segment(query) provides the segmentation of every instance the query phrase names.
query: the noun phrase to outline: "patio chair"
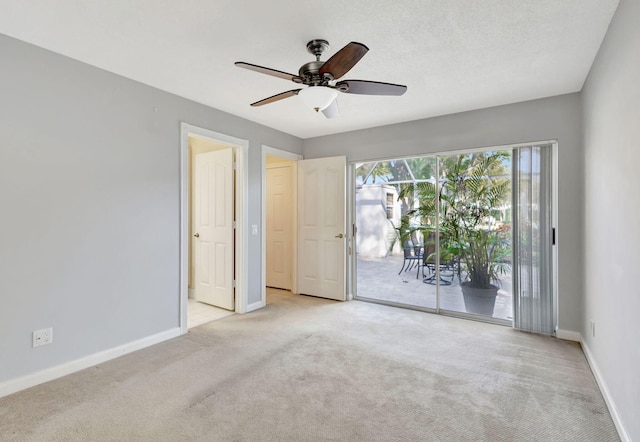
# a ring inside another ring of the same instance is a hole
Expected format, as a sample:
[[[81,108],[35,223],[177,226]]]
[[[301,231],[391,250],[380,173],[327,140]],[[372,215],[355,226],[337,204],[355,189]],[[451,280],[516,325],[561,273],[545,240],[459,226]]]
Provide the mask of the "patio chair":
[[[404,258],[402,267],[398,275],[405,271],[411,270],[417,263],[418,266],[418,272],[419,272],[423,258],[420,252],[421,248],[420,246],[416,246],[410,241],[405,241],[403,249]],[[416,274],[416,278],[419,276]]]
[[[426,276],[424,270],[426,268],[430,274],[435,274],[436,256],[436,246],[435,235],[430,232],[425,242],[425,243],[422,267],[422,271],[423,281]]]
[[[443,260],[440,256],[439,272],[436,273],[436,246],[435,235],[434,233],[430,233],[425,244],[422,269],[423,267],[423,282],[429,284],[437,284],[436,275],[439,273],[439,281],[440,285],[451,285],[453,281],[455,273],[455,262],[453,258],[447,261]],[[426,277],[424,270],[425,266],[428,270],[431,276]]]

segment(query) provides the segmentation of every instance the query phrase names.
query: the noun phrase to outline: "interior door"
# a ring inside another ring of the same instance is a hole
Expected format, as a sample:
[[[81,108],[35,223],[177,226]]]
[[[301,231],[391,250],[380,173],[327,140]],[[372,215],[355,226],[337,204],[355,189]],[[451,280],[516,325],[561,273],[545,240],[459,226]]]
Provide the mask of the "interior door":
[[[234,310],[234,290],[233,286],[234,266],[234,236],[233,221],[234,217],[233,204],[234,197],[233,178],[233,150],[229,148],[195,155],[195,224],[194,228],[195,244],[195,300],[230,310]]]
[[[324,158],[298,161],[298,291],[303,294],[338,300],[346,300],[345,268],[346,258],[346,246],[345,191],[346,157],[330,157]]]
[[[293,215],[293,172],[291,163],[279,163],[267,166],[266,175],[266,286],[288,290],[292,289]]]

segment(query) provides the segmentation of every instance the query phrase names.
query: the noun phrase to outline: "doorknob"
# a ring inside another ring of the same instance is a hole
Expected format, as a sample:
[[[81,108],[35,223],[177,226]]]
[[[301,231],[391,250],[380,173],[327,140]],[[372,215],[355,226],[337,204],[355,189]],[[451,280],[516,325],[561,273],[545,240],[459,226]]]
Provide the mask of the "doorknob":
[[[194,237],[199,238],[200,234],[199,236],[199,233],[195,233],[194,236]]]
[[[344,237],[345,236],[341,233],[337,235],[336,234],[335,238],[340,238],[340,239]]]

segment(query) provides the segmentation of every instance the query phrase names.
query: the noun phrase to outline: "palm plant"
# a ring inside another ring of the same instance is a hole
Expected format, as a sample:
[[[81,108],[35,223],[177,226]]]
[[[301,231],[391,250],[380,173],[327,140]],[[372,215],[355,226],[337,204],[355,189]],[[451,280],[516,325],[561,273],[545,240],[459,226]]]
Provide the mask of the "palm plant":
[[[509,151],[500,151],[445,157],[442,163],[439,189],[434,182],[422,182],[402,191],[417,193],[419,201],[418,207],[410,211],[407,218],[419,217],[422,230],[434,230],[437,223],[439,228],[441,262],[443,256],[454,256],[459,263],[461,276],[467,286],[475,288],[493,288],[492,283],[508,270],[510,253],[510,237],[507,229],[503,226],[497,226],[496,219],[499,215],[498,208],[508,202],[510,195],[510,179],[504,176],[506,169],[504,162],[511,156]]]

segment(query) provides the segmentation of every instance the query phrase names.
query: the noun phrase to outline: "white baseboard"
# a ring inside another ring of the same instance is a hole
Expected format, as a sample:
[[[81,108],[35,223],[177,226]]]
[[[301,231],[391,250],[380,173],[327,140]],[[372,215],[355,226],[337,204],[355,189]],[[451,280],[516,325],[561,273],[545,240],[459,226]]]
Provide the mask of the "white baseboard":
[[[603,378],[596,362],[589,348],[585,342],[581,341],[582,348],[592,372],[603,396],[619,435],[622,442],[631,442],[631,439],[626,430],[621,419],[614,401],[610,393],[606,383]]]
[[[14,393],[67,375],[127,354],[156,344],[171,339],[180,335],[180,328],[175,328],[150,336],[113,348],[106,350],[56,366],[14,379],[0,383],[0,397],[6,396]]]
[[[556,333],[557,338],[576,342],[582,342],[582,335],[578,332],[567,330],[558,329]]]

